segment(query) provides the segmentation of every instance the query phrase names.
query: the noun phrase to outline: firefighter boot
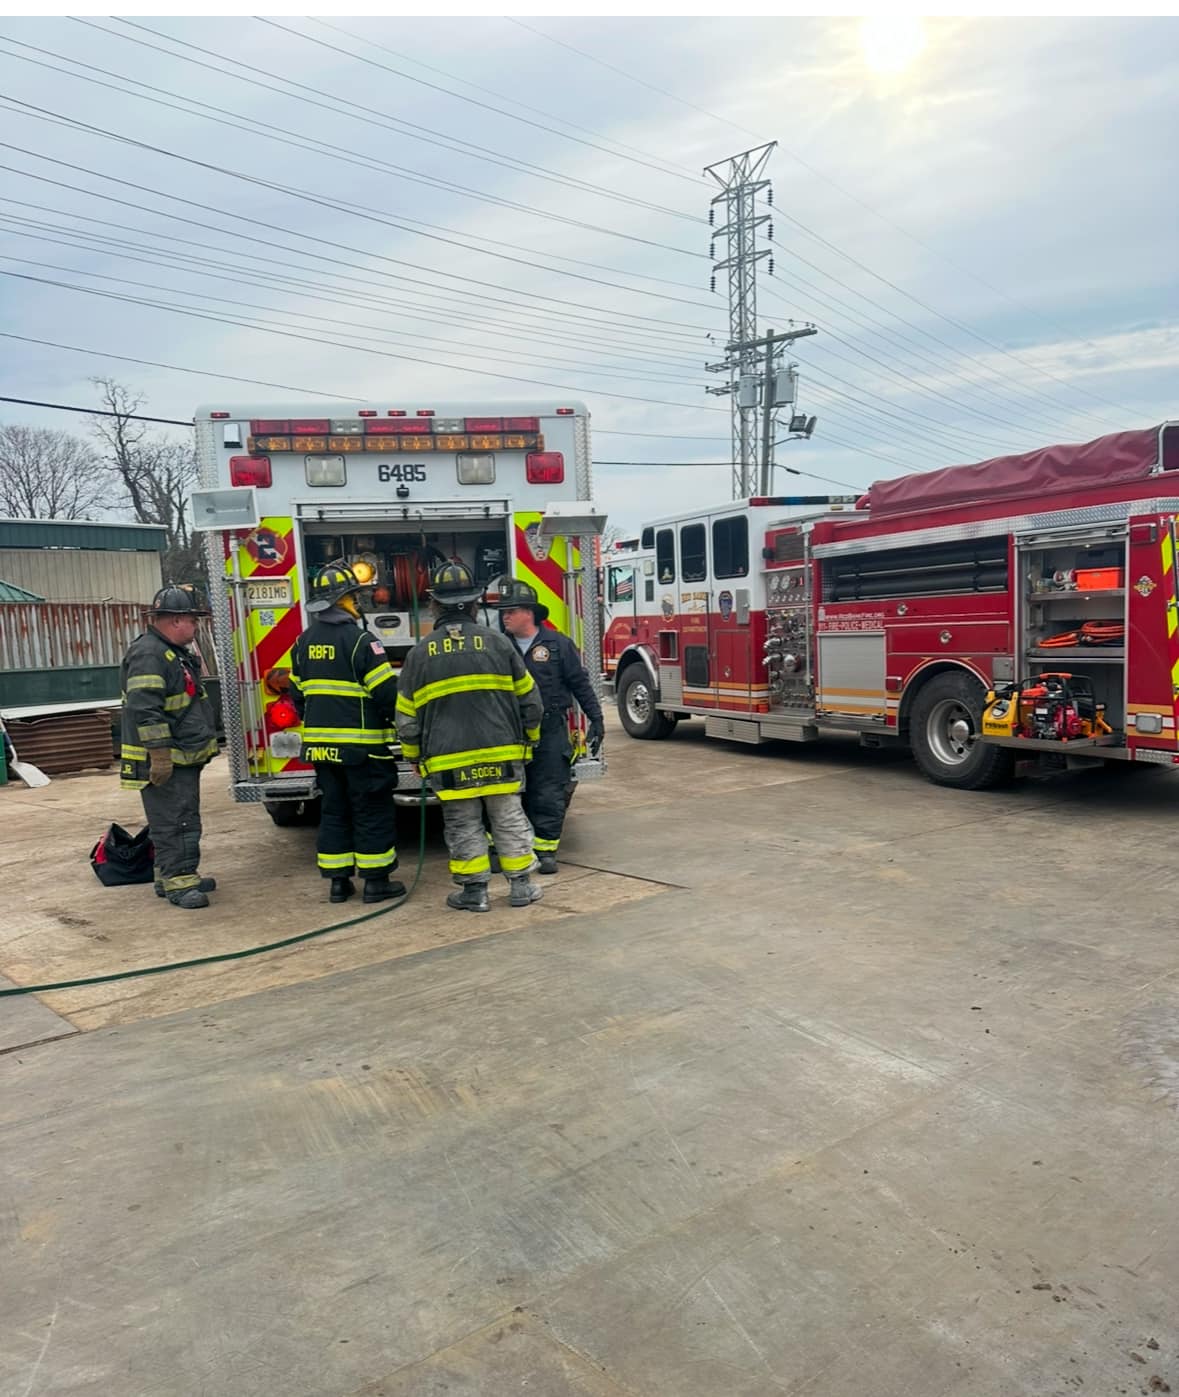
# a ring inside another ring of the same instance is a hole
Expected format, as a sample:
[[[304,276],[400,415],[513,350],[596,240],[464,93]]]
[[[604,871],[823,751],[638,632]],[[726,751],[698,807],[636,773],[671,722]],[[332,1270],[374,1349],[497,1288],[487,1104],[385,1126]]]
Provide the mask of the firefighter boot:
[[[525,907],[541,899],[543,895],[542,889],[531,882],[527,874],[510,878],[509,887],[510,891],[509,902],[512,907]]]
[[[490,908],[487,883],[470,883],[447,895],[447,906],[455,910],[466,910],[474,912],[488,912]]]
[[[537,854],[538,864],[538,873],[545,875],[552,875],[558,873],[558,865],[555,853],[551,852],[543,852]]]
[[[337,877],[331,879],[329,895],[329,903],[343,903],[355,894],[355,887],[350,877]]]
[[[216,880],[212,877],[201,877],[196,889],[202,893],[209,893],[216,889]],[[161,882],[155,882],[155,892],[158,897],[165,898],[168,896]]]
[[[387,875],[381,875],[377,877],[366,879],[362,899],[363,903],[373,903],[404,896],[406,892],[404,884],[395,880],[390,880]]]
[[[173,905],[186,910],[192,910],[209,907],[209,897],[197,886],[187,888],[167,894],[167,900]]]

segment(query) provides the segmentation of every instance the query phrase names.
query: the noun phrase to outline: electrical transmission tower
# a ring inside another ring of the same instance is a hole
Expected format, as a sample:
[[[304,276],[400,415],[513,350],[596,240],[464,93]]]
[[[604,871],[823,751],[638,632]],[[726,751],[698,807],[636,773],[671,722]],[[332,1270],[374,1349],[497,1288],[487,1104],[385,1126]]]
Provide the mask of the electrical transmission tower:
[[[714,179],[723,191],[710,202],[710,223],[715,224],[716,207],[723,204],[723,221],[712,236],[726,239],[726,256],[717,262],[714,241],[712,289],[716,290],[716,274],[728,271],[729,314],[729,339],[725,361],[707,366],[709,372],[728,374],[728,384],[706,390],[710,393],[731,396],[732,467],[732,498],[751,496],[757,471],[758,437],[757,433],[759,352],[753,344],[757,339],[756,263],[769,255],[769,250],[757,250],[757,227],[769,221],[769,214],[757,215],[754,202],[759,191],[767,190],[767,202],[772,204],[770,181],[762,177],[776,142],[770,142],[705,168],[705,173]]]

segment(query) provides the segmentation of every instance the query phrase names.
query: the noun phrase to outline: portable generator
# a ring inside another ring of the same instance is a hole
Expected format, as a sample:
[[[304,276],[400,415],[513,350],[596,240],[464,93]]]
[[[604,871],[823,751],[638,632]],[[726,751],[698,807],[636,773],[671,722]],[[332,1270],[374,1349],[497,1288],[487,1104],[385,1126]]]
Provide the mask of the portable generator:
[[[1088,677],[1061,672],[1046,672],[1036,677],[1023,687],[1019,696],[1019,723],[1022,735],[1035,739],[1065,741],[1087,738],[1111,731],[1104,721],[1104,705],[1097,702],[1092,681]]]

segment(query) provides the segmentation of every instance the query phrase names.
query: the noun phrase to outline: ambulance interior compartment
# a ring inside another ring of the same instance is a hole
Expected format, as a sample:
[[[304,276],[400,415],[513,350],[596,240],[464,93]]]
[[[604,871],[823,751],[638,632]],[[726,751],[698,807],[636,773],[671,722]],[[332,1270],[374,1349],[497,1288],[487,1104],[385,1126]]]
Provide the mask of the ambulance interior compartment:
[[[373,581],[362,589],[360,597],[369,630],[381,640],[394,667],[398,669],[414,643],[431,628],[428,584],[432,570],[445,561],[462,561],[472,572],[477,583],[484,586],[511,570],[507,520],[500,522],[482,520],[413,529],[391,529],[387,520],[370,524],[350,522],[346,532],[337,524],[306,523],[303,540],[308,575],[313,575],[327,563],[342,558],[351,563],[364,559],[376,569]],[[498,629],[498,616],[491,610],[479,619]]]

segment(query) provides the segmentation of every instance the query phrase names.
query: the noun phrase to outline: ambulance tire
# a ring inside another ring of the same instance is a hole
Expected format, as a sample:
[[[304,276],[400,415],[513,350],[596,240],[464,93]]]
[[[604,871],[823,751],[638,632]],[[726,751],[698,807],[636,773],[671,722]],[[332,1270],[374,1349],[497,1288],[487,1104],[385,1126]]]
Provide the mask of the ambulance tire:
[[[655,707],[649,676],[644,666],[635,663],[627,669],[618,692],[617,706],[622,726],[630,737],[645,740],[660,740],[672,735],[676,725],[675,720],[662,713]]]
[[[264,802],[265,809],[277,827],[315,827],[319,825],[321,813],[321,800],[317,797],[306,801],[287,800],[272,802]]]
[[[984,686],[971,675],[961,672],[941,673],[923,684],[914,699],[909,722],[909,738],[914,758],[922,773],[935,784],[963,790],[982,790],[1009,784],[1014,774],[1014,755],[1009,749],[978,741],[985,698]]]

